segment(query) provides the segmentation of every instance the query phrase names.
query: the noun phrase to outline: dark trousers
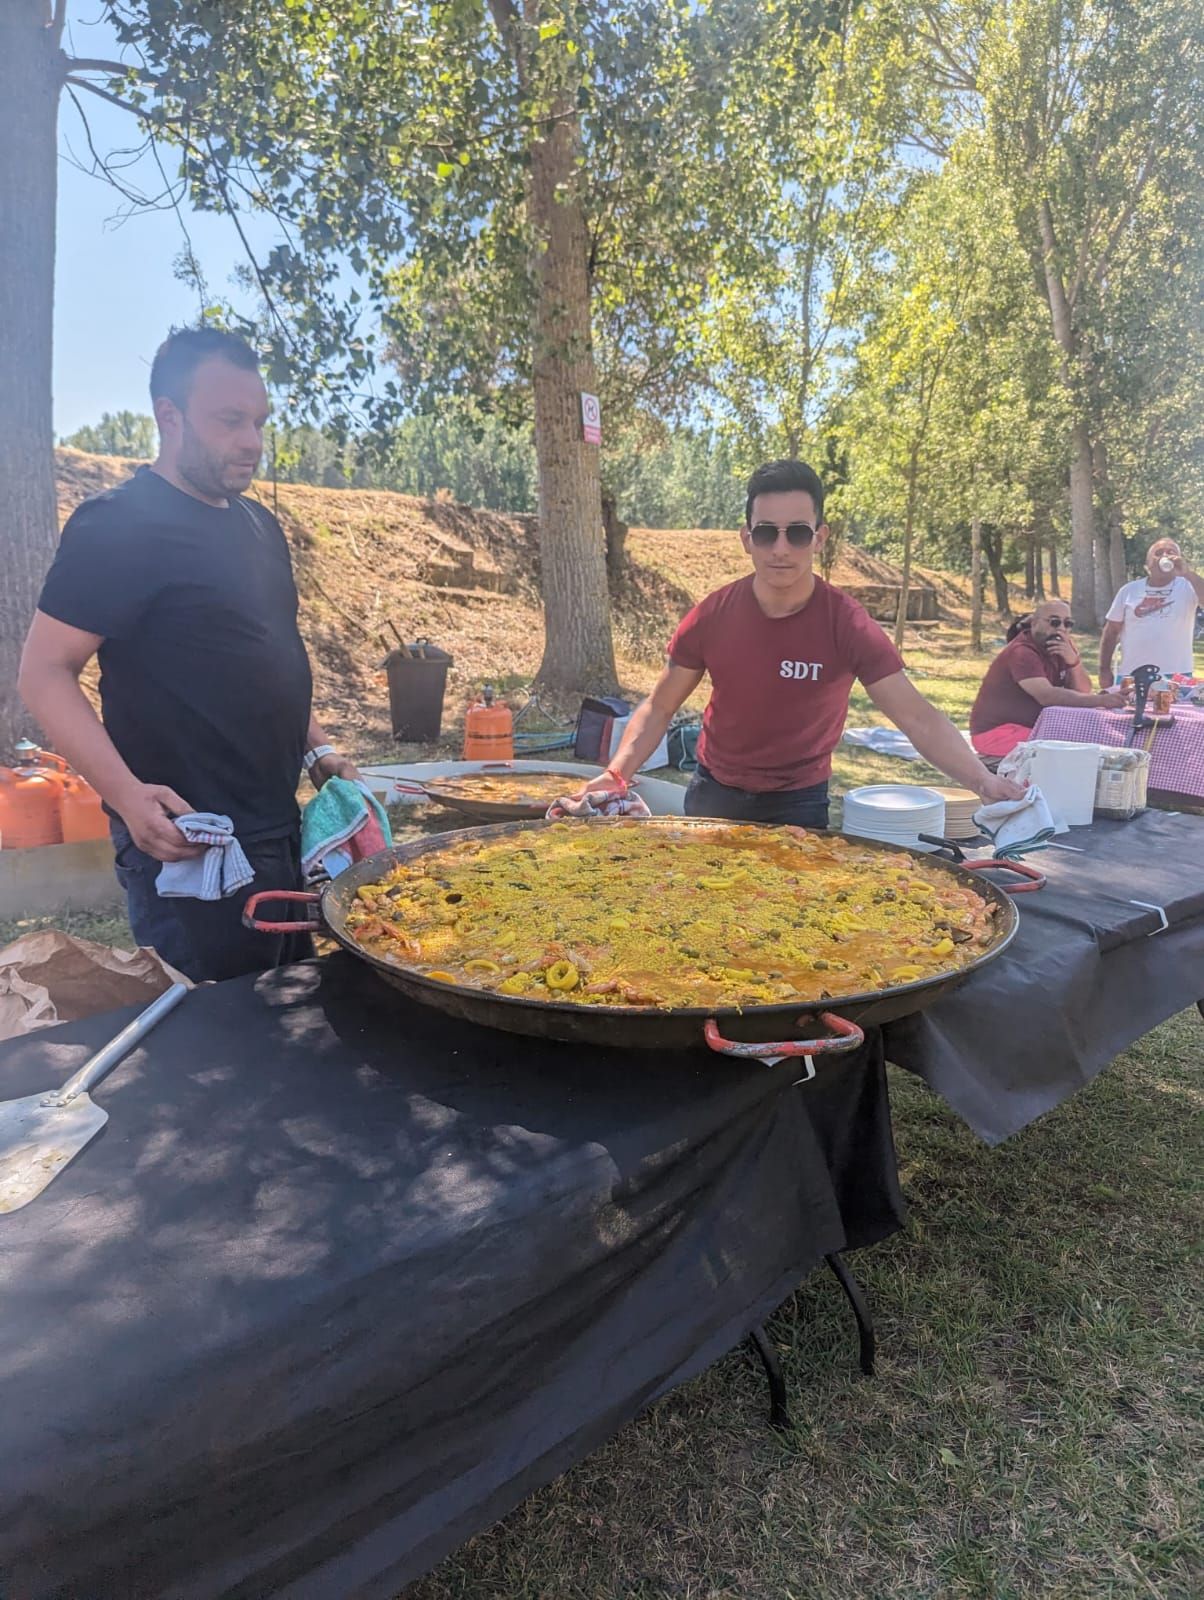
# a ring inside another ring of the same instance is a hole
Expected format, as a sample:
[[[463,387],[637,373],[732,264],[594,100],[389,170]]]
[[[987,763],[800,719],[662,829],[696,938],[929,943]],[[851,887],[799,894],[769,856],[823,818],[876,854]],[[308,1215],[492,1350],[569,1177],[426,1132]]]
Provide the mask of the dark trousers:
[[[116,853],[116,875],[126,895],[130,925],[137,943],[153,948],[164,960],[195,981],[221,980],[266,970],[313,956],[313,943],[309,933],[261,935],[242,927],[242,909],[250,895],[269,889],[302,889],[299,828],[293,835],[243,845],[255,877],[251,884],[229,897],[212,903],[190,898],[161,898],[155,884],[162,864],[137,848],[123,824],[115,822],[110,826]],[[265,909],[272,921],[304,920],[309,908],[278,905]]]
[[[829,825],[828,781],[797,790],[749,791],[720,784],[701,763],[687,789],[683,807],[686,815],[774,825],[792,825],[822,830]]]

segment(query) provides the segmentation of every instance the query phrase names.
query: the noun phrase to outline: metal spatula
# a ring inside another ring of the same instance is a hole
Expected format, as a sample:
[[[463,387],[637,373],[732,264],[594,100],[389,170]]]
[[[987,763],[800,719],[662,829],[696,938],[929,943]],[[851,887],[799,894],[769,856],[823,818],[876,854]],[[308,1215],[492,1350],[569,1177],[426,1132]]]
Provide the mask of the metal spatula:
[[[105,1125],[109,1114],[90,1099],[88,1091],[102,1080],[143,1037],[186,996],[188,987],[176,983],[146,1008],[60,1088],[0,1103],[0,1215],[20,1209],[34,1199]]]

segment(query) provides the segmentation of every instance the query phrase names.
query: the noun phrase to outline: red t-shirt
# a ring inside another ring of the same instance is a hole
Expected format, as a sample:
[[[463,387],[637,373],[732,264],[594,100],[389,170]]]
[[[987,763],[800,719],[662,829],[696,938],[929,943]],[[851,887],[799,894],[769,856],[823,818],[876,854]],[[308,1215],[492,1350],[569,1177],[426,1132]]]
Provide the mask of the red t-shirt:
[[[868,686],[903,669],[903,662],[884,632],[857,601],[817,577],[811,599],[799,613],[777,618],[766,616],[755,598],[752,574],[707,596],[684,617],[669,643],[668,654],[672,664],[709,673],[712,685],[697,756],[721,784],[756,792],[801,789],[818,783],[830,776],[832,751],[842,735],[853,678]]]
[[[1036,700],[1020,687],[1021,680],[1042,677],[1055,686],[1064,688],[1070,668],[1063,662],[1044,653],[1026,633],[1020,633],[995,658],[989,668],[971,710],[969,723],[971,734],[982,733],[1005,724],[1016,724],[1029,728],[1033,727],[1042,708]]]

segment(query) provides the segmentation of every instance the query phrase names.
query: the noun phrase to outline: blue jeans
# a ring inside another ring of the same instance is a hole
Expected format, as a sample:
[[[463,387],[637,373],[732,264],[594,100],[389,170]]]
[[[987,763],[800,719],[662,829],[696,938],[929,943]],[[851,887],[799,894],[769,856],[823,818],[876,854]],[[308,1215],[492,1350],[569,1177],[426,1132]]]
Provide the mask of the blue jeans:
[[[299,828],[295,835],[255,842],[243,846],[255,875],[253,882],[228,898],[213,902],[184,898],[160,898],[155,883],[162,864],[136,847],[123,823],[115,820],[109,825],[116,853],[116,876],[126,895],[130,925],[137,943],[153,948],[164,960],[195,981],[220,980],[263,971],[313,956],[313,943],[308,933],[266,935],[243,928],[241,913],[249,895],[269,889],[301,889]],[[308,915],[308,908],[284,905],[269,908],[273,921],[301,920]]]
[[[699,766],[687,789],[684,804],[685,815],[776,825],[792,825],[814,829],[825,829],[829,823],[828,780],[797,790],[749,791],[721,784],[703,765]]]

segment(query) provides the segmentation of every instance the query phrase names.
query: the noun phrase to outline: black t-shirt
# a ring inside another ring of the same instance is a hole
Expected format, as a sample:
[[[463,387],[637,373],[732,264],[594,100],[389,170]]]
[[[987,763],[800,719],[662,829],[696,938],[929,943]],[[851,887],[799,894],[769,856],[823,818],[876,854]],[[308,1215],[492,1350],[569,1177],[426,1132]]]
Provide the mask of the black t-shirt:
[[[69,519],[39,602],[40,610],[64,623],[104,637],[98,653],[103,721],[118,751],[140,781],[169,785],[195,809],[228,814],[243,841],[283,835],[297,826],[296,789],[305,749],[312,690],[310,666],[297,624],[298,603],[287,542],[278,522],[263,506],[238,498],[218,509],[188,495],[145,466],[127,483],[81,504]]]

